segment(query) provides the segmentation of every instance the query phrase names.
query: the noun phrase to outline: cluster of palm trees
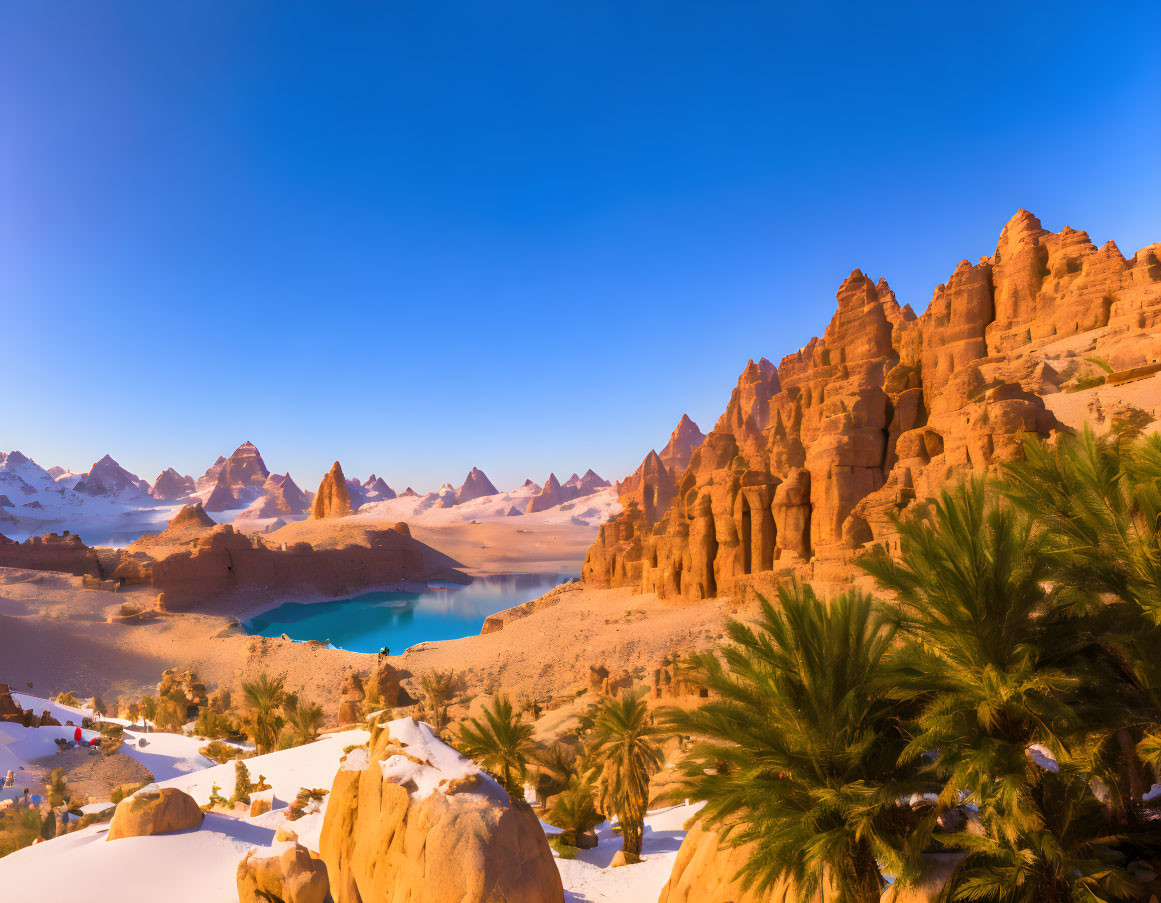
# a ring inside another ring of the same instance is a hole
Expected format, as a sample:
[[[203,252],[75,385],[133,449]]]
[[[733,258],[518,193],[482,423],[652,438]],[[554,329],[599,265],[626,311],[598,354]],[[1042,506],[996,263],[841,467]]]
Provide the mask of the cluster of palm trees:
[[[298,695],[286,689],[284,677],[274,677],[264,672],[254,679],[242,683],[242,707],[236,718],[229,713],[221,713],[208,706],[202,709],[195,725],[195,733],[211,738],[236,739],[247,737],[253,741],[258,754],[299,746],[315,741],[324,723],[324,713],[320,705],[301,700]]]
[[[712,692],[712,700],[693,711],[672,713],[671,725],[695,741],[684,763],[684,794],[708,801],[702,815],[729,844],[746,846],[746,863],[737,877],[760,892],[790,884],[802,898],[820,890],[841,901],[878,901],[888,878],[916,880],[928,850],[953,850],[962,855],[943,892],[947,899],[1013,901],[1118,900],[1140,895],[1156,853],[1161,814],[1146,802],[1161,755],[1161,437],[1124,441],[1085,433],[1052,446],[1034,442],[995,479],[968,481],[898,525],[900,545],[893,556],[880,547],[860,562],[885,601],[853,589],[823,604],[808,586],[786,583],[753,623],[729,625],[730,644],[699,659],[697,680]]]
[[[650,779],[662,766],[659,741],[665,730],[653,720],[646,702],[637,694],[626,692],[617,697],[602,698],[580,718],[578,734],[582,741],[579,750],[559,743],[544,749],[532,741],[533,727],[505,695],[497,697],[483,709],[481,718],[467,718],[460,726],[453,743],[496,777],[514,799],[523,799],[525,784],[532,770],[537,771],[552,799],[546,818],[563,832],[557,840],[567,848],[579,845],[582,836],[607,819],[616,821],[622,835],[622,854],[627,863],[640,859],[644,820],[649,800]]]

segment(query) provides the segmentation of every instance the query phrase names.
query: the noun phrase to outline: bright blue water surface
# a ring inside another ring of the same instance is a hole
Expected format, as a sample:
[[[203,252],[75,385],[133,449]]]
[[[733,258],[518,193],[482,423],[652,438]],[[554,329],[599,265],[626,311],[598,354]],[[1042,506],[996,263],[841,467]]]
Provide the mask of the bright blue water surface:
[[[487,616],[535,598],[568,579],[568,575],[518,575],[499,577],[478,577],[468,586],[431,589],[421,593],[399,592],[372,592],[347,600],[311,603],[286,603],[257,616],[244,624],[248,634],[270,637],[285,635],[296,641],[319,640],[348,651],[376,653],[386,644],[395,655],[420,642],[460,638],[477,634]]]

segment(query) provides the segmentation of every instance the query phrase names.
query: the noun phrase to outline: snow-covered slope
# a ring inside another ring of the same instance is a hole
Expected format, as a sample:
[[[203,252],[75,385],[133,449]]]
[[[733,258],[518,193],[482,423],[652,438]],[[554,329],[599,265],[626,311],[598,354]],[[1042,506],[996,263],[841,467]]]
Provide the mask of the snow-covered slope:
[[[0,859],[0,884],[6,900],[23,901],[71,899],[79,894],[92,903],[165,900],[169,903],[233,903],[237,900],[236,873],[238,863],[251,849],[272,850],[282,848],[274,839],[276,830],[285,822],[287,806],[301,788],[330,789],[345,749],[367,742],[367,731],[351,730],[330,734],[311,744],[245,760],[251,776],[263,775],[273,788],[275,809],[256,818],[207,812],[201,828],[172,834],[105,841],[109,824],[96,825],[23,849]],[[682,826],[698,807],[681,806],[648,813],[645,821],[643,863],[615,870],[608,867],[622,840],[607,822],[598,828],[598,847],[579,853],[574,861],[556,859],[568,901],[627,903],[656,900],[669,875],[684,833]],[[53,736],[71,728],[25,728],[0,723],[0,764],[38,757],[45,747],[54,751]],[[226,798],[234,789],[235,765],[211,765],[159,781],[160,786],[180,788],[204,805],[215,783]],[[303,845],[316,851],[326,803],[291,825]],[[184,754],[180,741],[203,743],[177,735],[156,733],[146,735],[151,748],[178,763]],[[405,734],[403,722],[394,722],[391,735],[419,742],[431,735],[424,725],[409,724],[414,737]],[[52,704],[22,694],[21,704],[41,710]],[[85,710],[57,706],[52,712],[80,717]],[[449,764],[429,750],[426,759],[445,769]],[[441,743],[435,753],[453,755]],[[126,748],[137,732],[126,732]],[[457,753],[452,768],[463,764]],[[546,834],[558,829],[545,825]]]
[[[179,508],[181,503],[156,501],[141,490],[140,485],[124,481],[119,484],[111,480],[85,482],[86,476],[63,472],[55,479],[48,471],[18,451],[0,454],[0,494],[12,502],[12,507],[0,507],[0,533],[16,541],[48,532],[68,531],[79,534],[87,544],[122,546],[147,533],[160,531]],[[117,465],[113,462],[97,470],[98,477]],[[86,484],[99,491],[82,491]]]
[[[406,496],[380,502],[370,502],[360,507],[356,516],[362,518],[391,519],[432,526],[519,517],[521,524],[578,523],[596,527],[621,510],[615,488],[609,487],[535,514],[524,514],[530,499],[539,492],[538,487],[531,486],[487,496],[449,507],[439,505],[439,495],[434,493],[422,496]]]

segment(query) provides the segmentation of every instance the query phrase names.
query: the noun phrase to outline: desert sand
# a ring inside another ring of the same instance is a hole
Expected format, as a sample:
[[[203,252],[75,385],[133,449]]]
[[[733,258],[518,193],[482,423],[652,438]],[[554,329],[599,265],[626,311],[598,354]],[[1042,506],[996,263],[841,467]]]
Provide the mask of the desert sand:
[[[370,671],[376,656],[326,648],[320,643],[246,636],[229,616],[203,613],[170,613],[133,625],[110,620],[124,602],[146,601],[143,591],[112,592],[82,589],[80,577],[42,572],[0,568],[0,680],[22,690],[30,681],[38,695],[49,696],[69,689],[80,696],[100,695],[108,704],[118,696],[153,692],[164,668],[193,668],[210,687],[236,687],[241,679],[264,671],[285,676],[288,688],[322,704],[329,717],[336,715],[340,683],[351,670]],[[603,665],[612,673],[633,670],[642,681],[668,652],[682,653],[709,645],[720,636],[732,603],[722,599],[677,604],[625,589],[590,590],[576,583],[555,594],[555,604],[505,624],[500,631],[467,638],[419,645],[388,660],[404,672],[404,683],[414,691],[422,674],[434,669],[454,669],[464,674],[466,694],[504,693],[539,698],[572,691],[588,683],[590,665]]]

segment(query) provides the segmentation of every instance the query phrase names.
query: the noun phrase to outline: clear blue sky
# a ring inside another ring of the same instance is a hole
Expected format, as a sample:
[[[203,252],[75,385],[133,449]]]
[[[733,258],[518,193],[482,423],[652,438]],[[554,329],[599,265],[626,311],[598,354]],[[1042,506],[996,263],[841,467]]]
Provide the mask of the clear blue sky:
[[[839,282],[855,267],[886,279],[919,312],[959,260],[991,253],[1002,224],[1024,206],[1054,230],[1070,224],[1129,253],[1161,238],[1161,59],[1155,3],[767,4],[752,2],[208,2],[4,0],[0,14],[0,446],[81,470],[107,451],[149,480],[167,465],[196,474],[244,440],[254,440],[270,466],[312,486],[335,457],[361,478],[374,469],[396,487],[430,488],[479,464],[500,487],[592,466],[609,478],[625,475],[688,412],[708,432],[748,357],[780,359],[826,328]]]

